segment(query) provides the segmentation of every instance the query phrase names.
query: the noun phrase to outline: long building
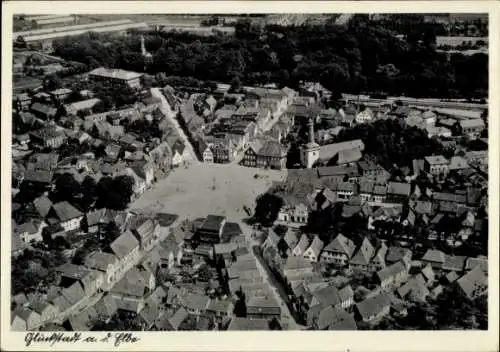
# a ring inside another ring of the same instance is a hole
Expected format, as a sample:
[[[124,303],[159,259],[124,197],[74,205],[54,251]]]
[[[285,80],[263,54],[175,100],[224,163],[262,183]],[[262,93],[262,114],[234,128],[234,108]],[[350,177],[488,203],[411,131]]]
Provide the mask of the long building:
[[[67,14],[58,14],[56,15],[38,15],[28,16],[24,16],[24,20],[27,21],[35,21],[44,20],[53,19],[61,17],[66,17],[69,15]]]
[[[93,23],[59,27],[33,30],[14,32],[13,35],[14,41],[18,36],[28,37],[47,34],[57,33],[68,32],[86,29],[91,30],[95,28],[114,26],[135,23],[128,19],[123,19],[125,20],[107,21]]]
[[[45,19],[37,20],[36,22],[38,26],[42,26],[49,25],[65,23],[74,22],[75,20],[75,18],[71,16],[61,16],[61,17]]]
[[[369,96],[363,95],[359,96],[350,94],[342,94],[344,100],[349,101],[359,101],[359,103],[378,103],[382,104],[387,103],[392,103],[398,100],[402,101],[405,104],[411,106],[415,106],[435,108],[467,109],[484,109],[488,107],[488,104],[469,103],[464,101],[442,101],[439,99],[425,99],[405,97],[390,97],[390,96],[385,99],[371,98]]]
[[[54,39],[66,37],[80,35],[89,32],[103,33],[120,32],[125,32],[131,29],[140,29],[148,27],[146,23],[128,23],[124,24],[96,28],[95,26],[91,28],[82,29],[63,32],[50,33],[46,34],[30,36],[23,37],[27,45],[32,45],[41,44],[41,50],[48,52],[52,51],[52,43]]]
[[[89,80],[96,82],[108,82],[114,85],[123,87],[128,86],[132,88],[139,88],[141,85],[141,78],[144,74],[118,69],[108,69],[101,67],[89,72]]]

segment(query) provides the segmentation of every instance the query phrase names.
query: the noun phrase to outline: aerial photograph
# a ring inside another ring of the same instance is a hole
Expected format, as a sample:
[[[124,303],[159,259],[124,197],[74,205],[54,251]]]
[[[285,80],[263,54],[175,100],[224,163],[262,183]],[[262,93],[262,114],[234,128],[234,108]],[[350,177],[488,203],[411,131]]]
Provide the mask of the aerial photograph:
[[[78,331],[453,330],[488,330],[488,14],[468,13],[164,14],[17,14],[13,18],[11,185],[11,257],[10,331]]]

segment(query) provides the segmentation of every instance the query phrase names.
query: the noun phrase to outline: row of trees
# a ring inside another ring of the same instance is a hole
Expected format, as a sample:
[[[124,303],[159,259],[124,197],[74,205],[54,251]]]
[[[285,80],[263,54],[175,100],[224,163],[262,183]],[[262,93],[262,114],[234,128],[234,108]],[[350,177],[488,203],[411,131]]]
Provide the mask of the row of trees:
[[[157,74],[163,71],[166,75],[195,77],[199,79],[230,82],[238,78],[245,84],[256,84],[276,82],[282,85],[296,86],[300,80],[319,81],[329,90],[346,92],[381,91],[395,95],[455,97],[485,96],[488,84],[488,56],[482,53],[469,56],[458,54],[447,55],[436,51],[436,29],[403,26],[400,33],[407,37],[400,39],[382,23],[371,20],[364,16],[355,15],[348,26],[336,26],[329,22],[323,25],[287,26],[270,25],[263,29],[246,20],[237,22],[235,36],[202,36],[181,32],[150,32],[146,41],[147,50],[153,54],[153,61],[149,64],[140,53],[140,36],[118,37],[107,34],[87,33],[75,38],[64,38],[53,41],[55,54],[69,60],[82,62],[93,68],[101,65]],[[408,23],[420,23],[419,19],[408,18]]]
[[[376,161],[388,170],[392,170],[394,166],[401,167],[411,167],[413,159],[421,159],[426,156],[438,154],[442,153],[442,146],[437,139],[429,138],[424,131],[416,127],[408,127],[403,121],[397,120],[379,120],[369,124],[363,124],[341,130],[335,141],[339,142],[357,139],[361,139],[365,146],[365,153],[374,157]]]
[[[26,249],[21,255],[12,258],[11,265],[11,272],[12,283],[11,291],[13,296],[19,293],[26,293],[34,291],[39,288],[47,287],[58,282],[58,276],[54,269],[67,261],[61,251],[55,250],[50,251],[34,249]]]
[[[92,108],[93,113],[105,112],[113,109],[134,104],[137,100],[137,92],[133,89],[127,86],[117,88],[115,85],[107,82],[101,82],[97,83],[83,80],[66,79],[59,73],[46,76],[43,81],[44,90],[53,90],[65,87],[71,89],[72,93],[65,99],[64,104],[68,104],[74,102],[81,101],[83,98],[80,93],[81,91],[86,90],[91,91],[95,97],[102,101]],[[58,107],[64,105],[58,101],[57,101],[52,102]],[[62,115],[66,115],[64,111]]]
[[[83,212],[87,212],[94,208],[104,208],[116,210],[121,210],[126,209],[134,193],[134,179],[127,175],[112,177],[107,176],[102,178],[97,182],[90,176],[85,177],[81,183],[77,181],[73,175],[69,173],[58,174],[54,179],[54,186],[53,191],[49,192],[49,199],[54,203],[63,201],[67,201]],[[12,201],[22,205],[26,205],[44,193],[46,189],[22,182],[20,186],[20,191]],[[22,207],[14,214],[18,222],[22,222],[26,221],[23,207]]]
[[[69,173],[64,173],[55,178],[55,191],[49,196],[54,202],[67,201],[80,207],[82,210],[87,211],[93,206],[117,210],[121,210],[125,209],[130,201],[133,194],[134,180],[131,176],[103,177],[97,183],[93,178],[88,176],[80,183],[76,181],[73,175]]]
[[[487,296],[483,296],[473,300],[465,299],[455,286],[449,286],[434,300],[414,304],[408,308],[408,315],[396,318],[386,318],[374,328],[378,330],[473,330],[488,330],[488,311]]]
[[[375,20],[380,24],[391,30],[400,33],[414,33],[414,34],[431,32],[435,35],[442,36],[479,36],[483,37],[488,36],[488,20],[486,15],[484,18],[468,19],[470,20],[456,18],[456,16],[452,14],[431,15],[433,19],[429,18],[425,19],[426,15],[414,14],[388,14],[379,19]],[[441,20],[445,19],[448,23]],[[441,17],[440,21],[437,17]]]

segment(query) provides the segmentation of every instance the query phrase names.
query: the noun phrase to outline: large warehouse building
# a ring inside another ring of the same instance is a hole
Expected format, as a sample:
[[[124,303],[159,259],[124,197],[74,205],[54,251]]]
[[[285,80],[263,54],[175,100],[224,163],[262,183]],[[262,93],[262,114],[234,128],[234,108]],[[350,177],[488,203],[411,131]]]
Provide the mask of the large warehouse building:
[[[142,22],[140,23],[134,22],[130,20],[121,20],[117,21],[109,21],[78,25],[68,26],[46,29],[18,32],[14,33],[13,38],[15,41],[22,37],[28,46],[36,46],[40,45],[43,51],[52,51],[52,41],[55,39],[70,36],[76,36],[90,31],[99,33],[114,32],[125,32],[130,29],[134,29],[147,28],[147,24]]]

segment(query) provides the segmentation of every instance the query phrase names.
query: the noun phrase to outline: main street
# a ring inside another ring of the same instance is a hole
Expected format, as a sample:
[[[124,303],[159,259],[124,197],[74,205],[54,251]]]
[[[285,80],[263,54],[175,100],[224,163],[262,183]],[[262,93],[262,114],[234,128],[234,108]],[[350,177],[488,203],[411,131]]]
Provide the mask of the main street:
[[[160,109],[162,113],[166,116],[172,126],[174,126],[178,134],[181,138],[186,147],[191,155],[191,164],[198,164],[199,162],[198,157],[197,159],[196,153],[191,143],[181,127],[176,117],[176,113],[172,109],[165,97],[162,93],[159,88],[151,88],[151,92],[153,96],[159,98],[161,101]]]

